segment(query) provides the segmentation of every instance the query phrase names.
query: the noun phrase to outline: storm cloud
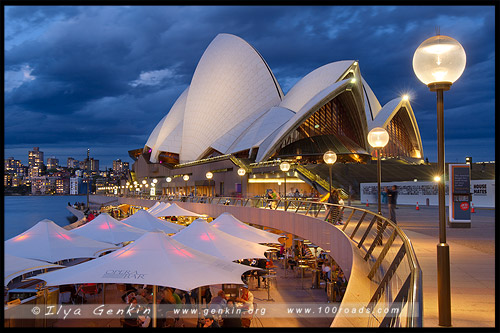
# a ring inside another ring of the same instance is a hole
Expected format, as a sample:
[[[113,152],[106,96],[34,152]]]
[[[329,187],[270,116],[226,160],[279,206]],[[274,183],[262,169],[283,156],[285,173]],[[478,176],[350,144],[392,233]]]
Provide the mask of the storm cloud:
[[[118,158],[130,162],[127,151],[143,147],[150,133],[189,84],[197,64],[207,46],[220,33],[230,33],[241,37],[257,49],[269,65],[285,93],[301,78],[320,66],[339,60],[358,60],[362,74],[382,104],[405,93],[409,93],[423,141],[424,156],[436,161],[436,97],[414,75],[412,67],[413,53],[420,43],[435,34],[438,26],[441,34],[456,38],[464,47],[467,54],[467,64],[464,74],[445,95],[445,118],[446,158],[449,162],[464,161],[465,156],[473,156],[474,161],[494,160],[495,54],[495,19],[493,6],[165,6],[5,6],[5,13],[5,89],[5,155],[26,161],[28,150],[35,146],[63,161],[68,156],[83,159],[87,148],[105,165]]]

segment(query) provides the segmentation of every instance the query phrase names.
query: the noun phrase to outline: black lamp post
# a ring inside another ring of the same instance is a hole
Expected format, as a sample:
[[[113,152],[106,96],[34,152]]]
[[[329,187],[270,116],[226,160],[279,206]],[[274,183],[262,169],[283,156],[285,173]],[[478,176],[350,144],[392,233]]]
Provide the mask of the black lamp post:
[[[450,270],[449,247],[446,240],[445,183],[444,120],[443,92],[449,90],[451,86],[462,74],[465,68],[466,60],[466,54],[461,44],[454,39],[446,36],[438,35],[425,40],[415,51],[413,59],[413,66],[416,76],[433,91],[437,93],[437,129],[438,151],[438,167],[437,174],[439,178],[438,187],[439,209],[439,243],[437,247],[438,305],[440,326],[451,326],[451,303],[450,280]]]

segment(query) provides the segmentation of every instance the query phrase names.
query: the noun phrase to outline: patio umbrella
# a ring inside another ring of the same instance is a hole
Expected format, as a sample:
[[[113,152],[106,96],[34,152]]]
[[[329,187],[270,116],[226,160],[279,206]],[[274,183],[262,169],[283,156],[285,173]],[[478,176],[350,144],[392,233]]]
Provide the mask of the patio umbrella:
[[[156,202],[154,205],[147,210],[150,214],[159,210],[166,207],[170,206],[170,203],[160,202]]]
[[[143,284],[167,286],[178,289],[188,291],[201,286],[224,283],[233,284],[242,284],[241,276],[244,272],[255,268],[238,264],[212,256],[191,248],[173,239],[160,230],[154,230],[147,233],[132,243],[105,256],[67,268],[37,276],[37,278],[46,281],[48,286],[85,283],[118,283]]]
[[[168,234],[171,233],[176,233],[186,227],[175,223],[164,221],[151,215],[148,211],[141,209],[131,216],[121,221],[122,222],[134,227],[142,229],[149,231],[156,229],[161,230]]]
[[[147,209],[149,210],[153,210],[161,204],[161,202],[157,201],[159,202],[157,202],[152,206]]]
[[[24,274],[39,270],[42,270],[52,268],[61,268],[66,267],[61,265],[51,264],[44,261],[28,259],[7,254],[4,254],[4,286],[8,285],[10,281]]]
[[[153,306],[153,328],[156,322],[156,286],[166,286],[182,290],[188,291],[201,286],[216,284],[242,284],[241,275],[248,270],[256,268],[230,262],[201,252],[191,248],[173,239],[160,230],[155,230],[146,233],[134,242],[110,254],[78,265],[36,276],[37,278],[46,281],[48,286],[87,283],[121,283],[154,285]]]
[[[226,233],[212,226],[202,219],[197,219],[184,229],[172,237],[174,239],[184,244],[202,252],[224,259],[231,260],[229,261],[252,258],[266,258],[264,254],[269,248],[265,246],[236,237]]]
[[[198,214],[182,208],[180,207],[175,203],[174,203],[169,206],[155,212],[154,211],[152,215],[156,217],[175,216],[187,216],[202,217],[202,215]]]
[[[119,221],[113,218],[107,213],[102,213],[96,217],[96,218],[81,226],[70,231],[73,234],[84,236],[98,241],[116,244],[129,241],[134,241],[144,234],[147,230],[136,228],[134,227]]]
[[[99,241],[76,234],[61,227],[50,220],[44,219],[26,231],[6,241],[5,242],[5,253],[24,258],[37,260],[41,260],[53,263],[62,260],[80,258],[94,258],[104,251],[117,248],[109,243]]]
[[[223,213],[209,224],[220,230],[233,236],[238,237],[244,239],[248,241],[259,243],[280,243],[278,239],[282,236],[252,227],[242,222],[229,213]]]

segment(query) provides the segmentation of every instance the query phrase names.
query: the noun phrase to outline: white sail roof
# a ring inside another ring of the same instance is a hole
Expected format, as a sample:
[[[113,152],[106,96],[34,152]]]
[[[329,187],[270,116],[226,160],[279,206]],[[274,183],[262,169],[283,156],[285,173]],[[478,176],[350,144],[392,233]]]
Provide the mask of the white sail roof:
[[[261,162],[270,156],[277,145],[292,131],[302,124],[310,115],[316,111],[329,100],[333,98],[334,94],[338,93],[344,90],[347,84],[349,84],[350,80],[344,80],[335,83],[327,87],[320,91],[308,101],[284,124],[264,141],[260,147],[259,151],[256,158],[256,162]]]
[[[228,34],[218,34],[206,49],[197,66],[190,85],[178,99],[170,111],[160,122],[152,132],[146,144],[152,148],[150,162],[157,163],[161,151],[179,154],[180,163],[193,161],[211,155],[215,149],[216,154],[234,154],[248,150],[259,149],[255,162],[262,162],[273,155],[286,137],[290,134],[310,115],[339,94],[350,91],[355,103],[346,107],[356,120],[361,122],[358,135],[364,139],[359,144],[362,151],[370,150],[366,141],[368,124],[390,121],[382,118],[387,115],[371,88],[361,74],[358,63],[352,59],[329,63],[310,72],[296,83],[285,96],[271,70],[260,54],[249,44],[239,37]],[[412,124],[409,130],[418,131],[413,111],[408,107]],[[416,150],[421,150],[420,133],[410,133],[419,143],[414,145]],[[352,86],[339,86],[354,78]]]
[[[186,104],[183,128],[180,161],[183,162],[195,160],[221,136],[233,128],[235,119],[243,119],[254,113],[260,113],[278,105],[282,97],[282,93],[274,76],[265,62],[258,52],[244,40],[236,36],[228,34],[218,34],[205,51],[198,64],[192,79]]]
[[[180,153],[180,139],[175,145],[175,140],[172,140],[177,136],[182,137],[182,124],[184,116],[184,111],[189,89],[189,87],[184,90],[165,117],[159,122],[147,140],[146,145],[152,149],[150,161],[154,163],[158,161],[158,156],[161,151],[167,151],[175,153]],[[170,135],[175,132],[175,135]]]
[[[6,241],[5,242],[5,253],[24,258],[37,260],[41,260],[53,263],[62,260],[80,258],[95,258],[103,251],[116,248],[108,242],[102,242],[86,236],[76,234],[59,226],[51,220],[44,219],[26,231]]]
[[[316,95],[324,89],[338,81],[354,62],[353,60],[347,60],[343,61],[340,61],[327,64],[312,71],[296,83],[289,91],[283,100],[280,104],[281,107],[284,107],[297,112]]]

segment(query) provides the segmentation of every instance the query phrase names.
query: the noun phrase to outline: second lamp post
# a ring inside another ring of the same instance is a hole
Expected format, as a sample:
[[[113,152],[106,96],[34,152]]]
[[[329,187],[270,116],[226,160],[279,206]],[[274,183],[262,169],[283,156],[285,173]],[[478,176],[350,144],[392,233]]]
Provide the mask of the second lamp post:
[[[378,195],[377,201],[378,203],[378,214],[381,215],[381,161],[380,150],[386,146],[389,140],[389,135],[387,131],[383,128],[379,127],[374,127],[369,133],[367,137],[369,145],[376,149],[377,157],[377,173]]]

